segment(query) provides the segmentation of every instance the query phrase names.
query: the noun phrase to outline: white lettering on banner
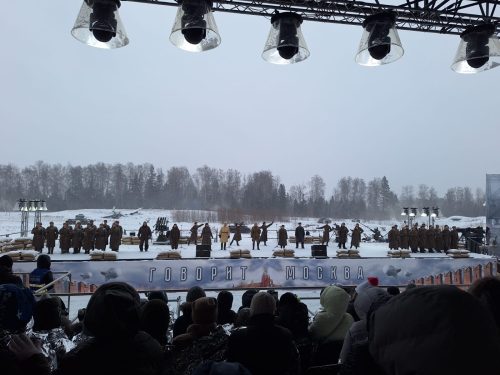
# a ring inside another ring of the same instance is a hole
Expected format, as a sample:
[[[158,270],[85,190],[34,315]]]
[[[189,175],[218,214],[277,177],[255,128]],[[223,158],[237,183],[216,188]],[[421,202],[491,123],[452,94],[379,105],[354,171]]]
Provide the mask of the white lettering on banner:
[[[332,266],[331,269],[331,280],[337,280],[337,276],[336,274],[337,268],[336,266]]]
[[[186,281],[187,279],[187,267],[181,267],[180,270],[180,281]]]
[[[196,273],[195,271],[196,277],[196,281],[201,281],[202,279],[203,270],[202,267],[196,267]]]
[[[172,272],[170,267],[166,267],[165,269],[164,276],[164,281],[166,282],[170,282],[171,280],[171,278]]]
[[[295,267],[293,266],[286,266],[286,280],[290,280],[289,279],[295,280]]]
[[[359,280],[363,280],[364,278],[363,267],[359,266],[358,265],[358,270],[357,279]]]
[[[226,266],[226,280],[232,280],[232,267],[228,266]]]
[[[240,268],[242,271],[242,280],[246,280],[246,271],[248,267],[246,266],[240,266]]]
[[[304,280],[308,280],[309,278],[309,267],[305,266],[304,268],[303,266],[303,278]]]
[[[349,280],[350,278],[350,267],[348,266],[344,266],[344,278],[345,280]]]
[[[214,280],[217,274],[217,267],[211,267],[211,281],[215,281]]]
[[[321,267],[317,267],[317,278],[318,280],[322,280],[323,278],[323,268]]]
[[[153,281],[153,275],[156,270],[156,268],[154,267],[150,267],[149,272],[149,282],[152,283]]]

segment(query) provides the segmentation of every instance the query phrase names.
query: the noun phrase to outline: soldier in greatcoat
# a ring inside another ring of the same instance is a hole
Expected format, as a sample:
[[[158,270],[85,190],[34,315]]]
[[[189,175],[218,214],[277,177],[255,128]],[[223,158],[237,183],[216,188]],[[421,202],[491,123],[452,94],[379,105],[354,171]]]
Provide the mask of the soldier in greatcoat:
[[[345,223],[341,223],[341,225],[339,229],[338,230],[338,242],[339,240],[338,246],[340,250],[341,248],[346,249],[346,244],[349,230],[348,229],[345,225]]]
[[[399,248],[399,244],[400,236],[398,228],[397,230],[397,225],[394,225],[388,233],[387,235],[389,243],[389,248],[392,250],[398,250]]]
[[[442,232],[439,226],[440,225],[436,225],[434,230],[434,234],[435,250],[438,252],[442,252],[443,250],[443,243]]]
[[[118,252],[119,250],[119,246],[121,245],[121,241],[123,234],[123,230],[118,221],[115,221],[112,225],[111,229],[110,230],[110,247],[112,251],[114,251]]]
[[[279,245],[281,249],[285,249],[287,242],[288,237],[287,232],[284,225],[281,225],[280,229],[278,231],[278,245]]]
[[[197,245],[198,233],[198,229],[203,226],[203,224],[199,224],[198,226],[197,222],[194,222],[194,223],[190,230],[190,237],[188,240],[188,245],[192,242],[194,242],[195,245]]]
[[[109,244],[109,239],[110,231],[111,227],[107,224],[107,220],[104,220],[103,223],[104,227],[106,231],[105,245],[106,245],[105,247]],[[105,248],[103,249],[105,250]]]
[[[208,223],[205,223],[204,227],[203,227],[201,235],[202,239],[201,240],[202,245],[211,245],[211,240],[213,239],[213,235],[209,225]]]
[[[260,226],[261,232],[259,242],[264,242],[264,245],[267,246],[268,233],[268,229],[274,222],[273,220],[271,223],[266,225],[266,222],[263,222],[262,226]]]
[[[301,248],[304,249],[304,245],[305,233],[304,227],[302,226],[300,222],[299,221],[298,225],[295,230],[295,238],[296,248],[298,248],[299,244],[301,244]]]
[[[254,251],[255,247],[255,244],[257,244],[257,250],[260,250],[259,246],[260,234],[261,229],[260,228],[257,224],[258,223],[254,223],[254,225],[251,229],[252,248]]]
[[[229,239],[230,235],[230,230],[227,224],[228,223],[224,223],[219,233],[220,242],[221,246],[221,250],[226,250],[226,245]]]
[[[34,249],[42,254],[43,250],[45,241],[45,233],[46,235],[45,228],[44,229],[41,222],[37,222],[35,227],[33,228],[31,232],[33,235],[32,244]]]
[[[327,247],[330,239],[330,232],[334,231],[334,227],[333,227],[328,224],[326,224],[322,226],[317,228],[318,229],[323,229],[323,232],[321,241],[321,245],[327,244]]]
[[[95,247],[96,249],[104,251],[106,247],[108,240],[108,232],[106,228],[104,223],[101,223],[97,229],[95,235]]]
[[[445,225],[444,228],[441,233],[443,242],[443,248],[444,252],[446,252],[450,249],[451,243],[451,234],[448,225]]]
[[[408,225],[404,225],[402,229],[400,231],[400,248],[404,249],[408,249],[409,247],[409,237],[410,231],[408,227]]]
[[[63,226],[59,232],[59,245],[62,254],[69,253],[69,250],[72,244],[71,245],[72,234],[72,230],[69,226],[67,222],[66,221],[63,225]]]
[[[142,252],[144,247],[144,251],[148,251],[149,245],[149,241],[152,237],[152,232],[150,228],[147,224],[147,222],[143,222],[143,225],[139,228],[138,232],[138,236],[140,241],[139,246],[140,251]]]
[[[458,249],[459,238],[459,234],[457,228],[454,226],[452,226],[452,229],[450,233],[450,249]]]
[[[409,234],[409,244],[412,252],[414,253],[418,252],[418,224],[415,223]]]
[[[55,227],[53,222],[49,222],[49,227],[46,228],[46,245],[48,249],[48,254],[53,254],[54,249],[55,245],[55,242],[58,237],[59,232],[57,227],[56,226]]]
[[[172,249],[178,249],[178,246],[180,238],[180,231],[177,225],[178,224],[173,224],[173,226],[170,232],[170,244]]]
[[[422,224],[419,229],[418,232],[418,246],[420,250],[420,253],[424,253],[426,252],[425,250],[427,242],[427,232],[426,225],[424,224]]]
[[[84,236],[83,229],[80,222],[76,222],[75,227],[73,230],[72,235],[72,246],[74,250],[74,254],[76,254],[80,253]]]
[[[352,231],[351,236],[351,243],[350,248],[352,249],[353,245],[357,250],[360,245],[361,239],[361,234],[363,233],[363,229],[360,227],[358,223],[357,223]]]
[[[236,243],[238,247],[239,245],[239,241],[241,241],[241,226],[239,223],[235,223],[234,230],[233,238],[231,240],[230,245],[230,247],[235,240]]]
[[[431,225],[427,231],[426,236],[427,234],[426,241],[426,246],[429,252],[430,253],[434,253],[435,244],[434,231],[434,227]]]
[[[94,246],[95,236],[95,232],[94,225],[89,222],[86,227],[83,231],[83,239],[82,246],[85,252],[85,254],[89,254],[91,249],[92,250]]]

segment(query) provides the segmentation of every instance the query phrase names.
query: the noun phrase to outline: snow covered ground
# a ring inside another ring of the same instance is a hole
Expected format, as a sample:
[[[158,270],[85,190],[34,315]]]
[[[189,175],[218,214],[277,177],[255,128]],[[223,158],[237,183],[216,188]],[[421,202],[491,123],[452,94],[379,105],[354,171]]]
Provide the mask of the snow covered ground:
[[[314,229],[323,224],[318,224],[316,218],[293,218],[286,222],[276,222],[269,229],[269,240],[266,247],[262,242],[259,250],[252,251],[252,257],[271,257],[277,247],[276,232],[280,225],[284,224],[290,236],[294,235],[295,228],[299,222],[316,237],[323,231]],[[140,210],[136,215],[127,215],[134,210],[116,210],[126,215],[118,219],[127,234],[137,231],[145,220],[153,230],[157,217],[168,217],[170,228],[173,223],[170,212],[166,210],[149,210]],[[109,215],[112,211],[105,209],[85,209],[42,213],[42,222],[45,227],[51,220],[59,229],[67,219],[74,219],[75,215],[82,214],[86,217],[94,220],[96,225],[103,221],[103,217]],[[158,245],[150,245],[149,252],[140,252],[137,245],[122,245],[118,254],[118,259],[154,259],[160,251],[170,250],[170,246]],[[0,234],[2,239],[5,234],[20,232],[21,216],[20,212],[0,212]],[[436,224],[463,227],[485,226],[485,217],[472,218],[455,216],[450,218],[436,218]],[[362,242],[360,249],[360,257],[386,257],[388,248],[386,243],[378,243]],[[401,225],[406,217],[402,216],[400,220],[380,222],[374,221],[361,221],[362,226],[366,234],[370,232],[369,228],[378,227],[382,234],[386,233],[393,224]],[[294,292],[304,298],[314,298],[310,300],[304,300],[312,311],[317,311],[319,307],[319,290],[298,290]],[[82,254],[61,254],[57,242],[55,252],[51,257],[55,260],[88,260],[90,255]],[[89,297],[72,297],[70,316],[75,318],[78,308],[85,307]],[[239,247],[235,243],[227,250],[246,249],[251,250],[252,244],[249,234],[242,234],[242,240]],[[195,245],[178,245],[183,258],[195,258]],[[227,257],[228,251],[220,251],[220,243],[213,243],[211,256],[217,258]],[[192,222],[177,222],[183,236],[188,236]],[[296,256],[310,257],[310,245],[306,244],[305,249],[296,250]],[[233,308],[237,309],[241,303],[242,291],[235,291]],[[357,222],[349,219],[334,219],[333,223],[345,222],[348,228],[352,229]],[[335,256],[335,243],[331,242],[328,248],[328,256]],[[174,299],[180,296],[183,301],[186,293],[169,293],[169,298]],[[417,254],[418,257],[447,257],[443,254]],[[209,223],[215,236],[215,232],[221,227],[223,223]],[[420,217],[416,220],[420,223],[428,223],[428,218]],[[33,226],[34,216],[30,215],[29,228]],[[176,310],[176,303],[171,303],[171,309]],[[207,292],[211,296],[216,296],[218,292]],[[289,244],[286,248],[295,248],[295,244]],[[12,234],[11,238],[19,237],[19,234]],[[112,223],[114,219],[108,218],[108,224]],[[203,218],[199,218],[198,222],[203,222]],[[245,223],[250,227],[254,223]]]

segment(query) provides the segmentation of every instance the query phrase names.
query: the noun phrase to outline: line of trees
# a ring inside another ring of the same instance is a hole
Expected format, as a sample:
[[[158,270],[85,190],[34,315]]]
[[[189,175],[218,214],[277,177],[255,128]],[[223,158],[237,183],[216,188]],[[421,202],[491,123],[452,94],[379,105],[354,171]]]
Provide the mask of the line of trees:
[[[426,185],[404,186],[399,197],[391,190],[389,182],[385,176],[366,181],[361,178],[345,177],[340,179],[332,194],[325,193],[326,184],[321,176],[312,176],[307,184],[292,185],[287,189],[278,176],[269,171],[260,171],[245,176],[235,169],[224,170],[203,166],[191,174],[186,167],[171,167],[166,172],[149,164],[110,164],[100,163],[84,166],[50,165],[40,161],[31,166],[20,168],[12,164],[0,165],[0,210],[12,210],[19,198],[44,199],[51,211],[88,208],[150,208],[202,210],[212,210],[223,212],[227,220],[240,217],[244,214],[264,218],[277,218],[289,216],[302,216],[371,219],[388,219],[400,214],[401,207],[427,207],[438,206],[444,215],[484,216],[484,192],[479,189],[474,194],[469,187],[451,187],[443,197],[438,197],[435,189]]]

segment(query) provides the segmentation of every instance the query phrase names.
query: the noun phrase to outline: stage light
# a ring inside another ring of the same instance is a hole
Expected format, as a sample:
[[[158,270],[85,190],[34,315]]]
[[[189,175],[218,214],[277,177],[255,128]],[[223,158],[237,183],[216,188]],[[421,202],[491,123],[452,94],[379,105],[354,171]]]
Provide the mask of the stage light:
[[[500,66],[500,42],[497,36],[494,34],[495,30],[495,26],[491,24],[482,24],[480,25],[471,27],[466,29],[460,36],[461,40],[454,60],[451,69],[458,73],[467,74],[471,74],[480,72]]]
[[[290,64],[299,62],[305,60],[310,54],[301,31],[302,17],[296,13],[288,12],[283,13],[278,13],[272,16],[271,21],[271,29],[262,54],[263,59],[274,64]]]
[[[422,217],[426,217],[429,216],[430,212],[430,211],[429,207],[425,207],[421,209],[423,210],[421,214]]]
[[[415,217],[417,213],[417,208],[411,208],[411,211],[409,216],[411,217]]]
[[[76,39],[90,46],[99,48],[108,49],[120,48],[127,45],[129,41],[119,15],[118,10],[120,4],[120,0],[84,0],[71,33]]]
[[[396,18],[394,13],[390,12],[384,12],[368,16],[363,23],[363,33],[355,59],[358,64],[365,66],[377,66],[394,62],[403,56],[404,52],[402,45],[395,26],[395,22]]]
[[[437,207],[433,207],[432,210],[433,211],[431,215],[431,217],[435,218],[439,216],[439,208]]]
[[[409,209],[406,207],[405,207],[402,209],[401,216],[408,216],[409,214]]]
[[[177,47],[186,51],[193,52],[200,52],[209,50],[215,48],[220,44],[221,40],[212,12],[212,2],[207,0],[180,0],[178,9],[170,37],[170,41]]]

